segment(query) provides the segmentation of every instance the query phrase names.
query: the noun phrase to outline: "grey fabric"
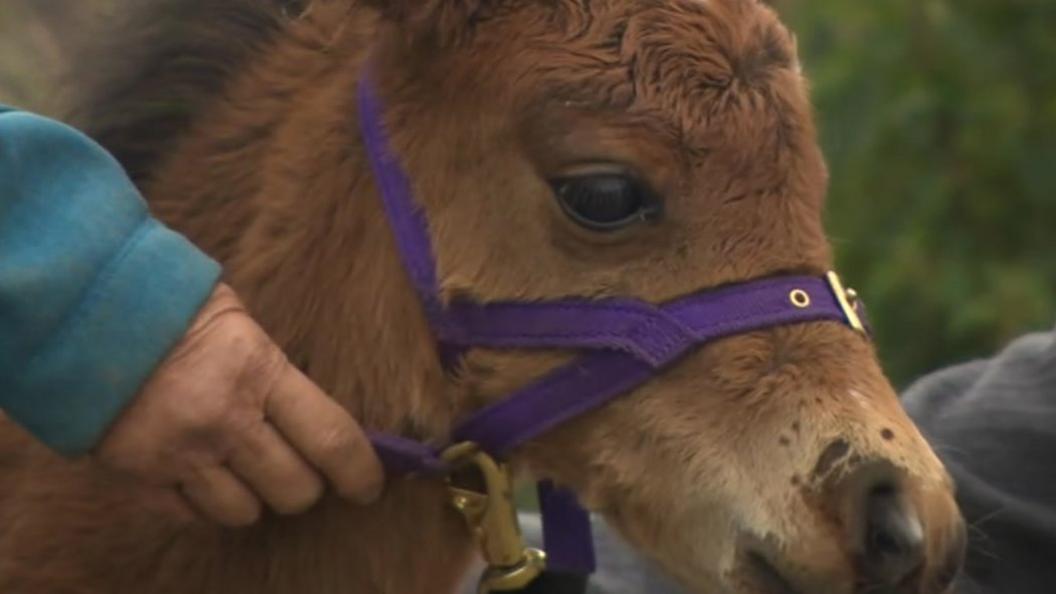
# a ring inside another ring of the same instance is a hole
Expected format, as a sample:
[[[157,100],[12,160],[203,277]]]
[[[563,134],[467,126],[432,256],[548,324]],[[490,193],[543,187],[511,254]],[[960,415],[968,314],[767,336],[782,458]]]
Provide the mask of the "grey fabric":
[[[903,403],[946,464],[958,484],[958,499],[969,525],[970,545],[966,573],[958,585],[957,594],[1051,594],[1056,591],[1056,332],[1025,336],[993,358],[948,368],[921,379],[906,391]],[[594,520],[599,569],[591,581],[589,594],[678,594],[682,592],[619,539],[601,520]],[[536,514],[522,514],[526,538],[537,546],[541,541],[541,527]],[[467,584],[466,594],[474,592],[472,584]]]
[[[1056,591],[1056,332],[1022,337],[993,359],[965,364],[930,375],[916,383],[904,395],[905,406],[949,468],[958,485],[958,500],[969,526],[969,558],[959,594],[1050,594]]]

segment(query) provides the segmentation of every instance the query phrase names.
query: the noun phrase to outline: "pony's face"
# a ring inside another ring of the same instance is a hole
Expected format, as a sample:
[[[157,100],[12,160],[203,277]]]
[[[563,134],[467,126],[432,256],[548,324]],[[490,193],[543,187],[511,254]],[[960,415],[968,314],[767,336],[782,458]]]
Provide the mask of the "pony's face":
[[[444,294],[480,300],[618,296],[661,302],[709,287],[785,272],[821,274],[832,265],[820,218],[827,177],[792,39],[771,10],[755,0],[448,0],[433,2],[383,2],[389,15],[375,59],[395,141],[429,218]],[[885,592],[934,594],[945,590],[959,565],[964,533],[947,473],[902,410],[866,338],[837,323],[814,323],[755,332],[722,340],[700,349],[643,387],[524,448],[518,459],[535,473],[575,488],[589,508],[605,514],[628,538],[696,592],[759,594]],[[451,386],[459,411],[502,397],[568,359],[569,355],[474,350],[467,354]]]

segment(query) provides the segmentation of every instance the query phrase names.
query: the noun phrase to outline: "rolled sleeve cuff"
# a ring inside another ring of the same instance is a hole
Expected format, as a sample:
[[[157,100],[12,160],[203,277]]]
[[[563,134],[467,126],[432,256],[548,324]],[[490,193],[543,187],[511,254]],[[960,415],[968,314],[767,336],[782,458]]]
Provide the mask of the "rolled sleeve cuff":
[[[9,399],[8,414],[50,447],[66,456],[89,452],[130,401],[173,346],[182,338],[194,317],[214,289],[220,274],[220,266],[183,238],[147,216],[102,271],[60,329],[33,357],[18,383],[21,394]]]

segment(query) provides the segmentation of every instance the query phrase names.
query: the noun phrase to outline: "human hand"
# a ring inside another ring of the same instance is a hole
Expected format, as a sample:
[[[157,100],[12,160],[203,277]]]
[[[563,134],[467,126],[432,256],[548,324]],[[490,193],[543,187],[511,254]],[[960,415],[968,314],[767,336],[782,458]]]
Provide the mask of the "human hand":
[[[226,526],[249,525],[259,519],[264,503],[281,515],[304,512],[323,495],[326,478],[340,495],[362,504],[378,497],[383,485],[383,470],[358,422],[289,362],[281,351],[252,319],[229,286],[219,285],[198,315],[186,335],[161,364],[132,403],[110,429],[94,453],[102,463],[157,485],[176,487],[201,513]]]

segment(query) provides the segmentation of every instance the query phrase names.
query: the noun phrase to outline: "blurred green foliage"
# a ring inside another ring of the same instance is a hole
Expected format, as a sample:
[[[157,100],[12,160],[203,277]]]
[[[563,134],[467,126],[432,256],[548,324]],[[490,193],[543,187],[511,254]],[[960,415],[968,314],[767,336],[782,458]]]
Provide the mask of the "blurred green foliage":
[[[773,0],[798,36],[802,60],[813,85],[813,94],[832,177],[828,222],[844,277],[866,297],[885,364],[898,385],[946,364],[992,353],[1018,333],[1051,327],[1056,318],[1056,242],[1051,231],[1056,222],[1056,0]],[[113,0],[1,0],[0,5],[0,99],[46,111],[55,86],[46,79],[57,70],[72,34],[81,29],[89,9],[113,4]]]
[[[832,180],[827,219],[843,275],[866,299],[885,365],[898,385],[946,364],[992,353],[1016,335],[1034,329],[1051,328],[1056,321],[1056,17],[1054,0],[887,0],[880,2],[849,2],[845,0],[789,0],[777,5],[797,35],[801,57],[811,85]]]

